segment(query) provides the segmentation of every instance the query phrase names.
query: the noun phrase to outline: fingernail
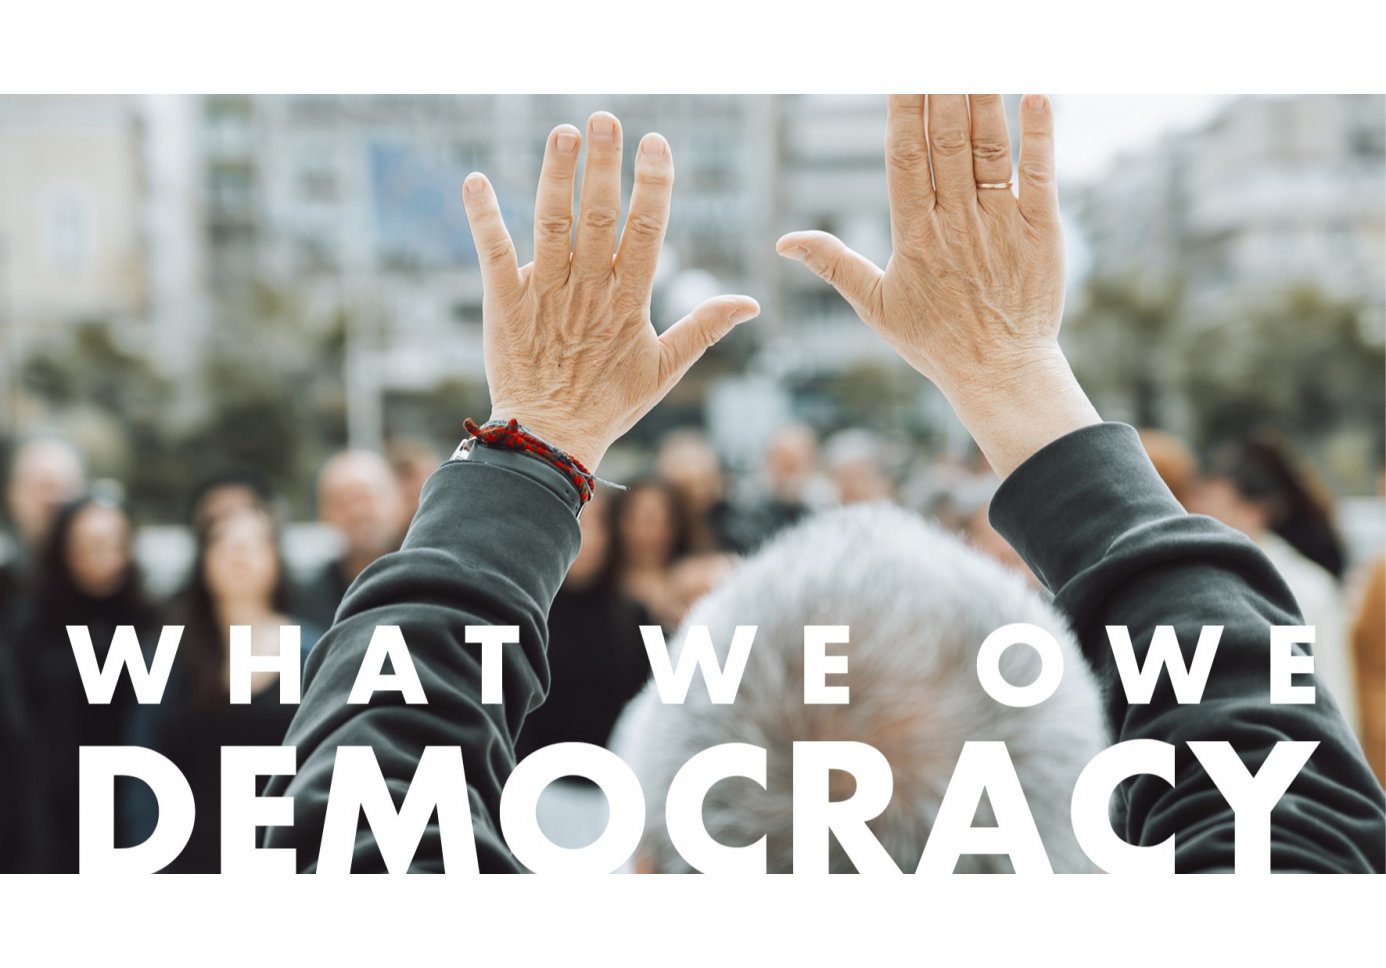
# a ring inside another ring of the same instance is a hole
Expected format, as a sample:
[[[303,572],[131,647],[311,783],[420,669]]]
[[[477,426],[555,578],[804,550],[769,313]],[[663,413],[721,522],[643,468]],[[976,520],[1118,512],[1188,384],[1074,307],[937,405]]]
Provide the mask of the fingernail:
[[[737,310],[732,314],[731,319],[732,325],[738,325],[759,316],[759,308],[744,307]]]
[[[479,195],[485,190],[486,184],[486,180],[484,176],[479,173],[471,173],[464,181],[464,188],[465,192],[471,195]]]
[[[595,115],[591,121],[591,129],[594,138],[605,141],[611,139],[614,135],[616,126],[613,118],[607,115]]]
[[[796,246],[791,246],[777,250],[781,256],[802,262],[808,257],[808,250],[804,248]]]
[[[572,132],[568,131],[563,131],[558,134],[555,140],[555,145],[558,151],[565,154],[571,154],[576,150],[579,140],[578,136]]]
[[[651,134],[642,139],[640,146],[641,153],[651,158],[656,158],[663,157],[666,153],[666,144],[663,138],[657,135]]]
[[[1035,112],[1043,112],[1046,108],[1048,104],[1048,100],[1044,95],[1036,94],[1029,94],[1023,99],[1025,108],[1030,111]]]

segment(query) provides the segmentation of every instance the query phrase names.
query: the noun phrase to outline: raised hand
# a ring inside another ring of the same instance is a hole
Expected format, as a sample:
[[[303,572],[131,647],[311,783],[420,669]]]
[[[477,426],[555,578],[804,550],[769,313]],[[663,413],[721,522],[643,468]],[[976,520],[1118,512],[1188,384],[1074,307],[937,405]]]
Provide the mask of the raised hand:
[[[1018,199],[1012,192],[1011,150],[1000,95],[909,95],[896,95],[889,98],[886,155],[893,251],[884,271],[825,232],[796,232],[779,239],[778,253],[801,261],[840,292],[854,310],[918,371],[939,386],[1002,477],[1045,444],[1067,432],[1100,420],[1074,379],[1057,341],[1064,300],[1063,253],[1054,165],[1052,109],[1046,97],[1031,94],[1022,101]]]
[[[659,335],[649,317],[652,284],[667,225],[674,172],[671,150],[663,136],[648,133],[639,144],[628,216],[620,235],[622,135],[618,119],[600,111],[588,120],[586,159],[576,233],[573,229],[573,188],[582,134],[570,124],[553,129],[546,145],[535,209],[533,262],[520,267],[490,182],[478,172],[468,176],[463,187],[464,204],[480,258],[483,280],[483,345],[493,419],[515,419],[594,470],[607,448],[663,397],[707,348],[740,323],[759,315],[759,305],[747,296],[719,296],[705,302]]]

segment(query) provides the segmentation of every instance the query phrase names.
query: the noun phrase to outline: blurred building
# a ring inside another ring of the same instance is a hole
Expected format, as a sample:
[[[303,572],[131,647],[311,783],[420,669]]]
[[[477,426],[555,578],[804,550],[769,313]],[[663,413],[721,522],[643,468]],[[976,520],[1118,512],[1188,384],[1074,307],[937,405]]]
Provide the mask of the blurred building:
[[[1369,362],[1386,341],[1386,99],[1378,94],[1238,98],[1198,127],[1168,134],[1147,149],[1115,160],[1104,174],[1068,190],[1065,206],[1089,263],[1086,285],[1070,290],[1069,309],[1085,327],[1068,326],[1070,357],[1105,415],[1115,419],[1155,423],[1200,442],[1240,432],[1260,420],[1281,421],[1314,463],[1341,489],[1365,492],[1377,474],[1382,423],[1372,401],[1381,395],[1380,371]]]
[[[792,416],[826,425],[843,421],[844,381],[860,390],[858,405],[883,417],[888,409],[897,417],[902,400],[912,430],[922,426],[962,447],[969,438],[941,395],[922,381],[861,321],[835,290],[799,265],[777,258],[763,278],[772,312],[760,329],[764,348],[733,400],[722,410],[744,412],[750,400],[773,419]],[[891,256],[889,199],[883,161],[886,115],[884,99],[874,95],[789,95],[779,99],[778,164],[780,173],[774,184],[774,221],[762,235],[760,244],[768,250],[784,232],[811,229],[829,232],[883,268]],[[1015,118],[1019,95],[1006,97],[1009,118]],[[760,442],[754,436],[742,441],[747,450],[755,450]],[[1018,148],[1017,131],[1011,130],[1013,145]]]
[[[1166,135],[1155,147],[1117,159],[1106,174],[1070,191],[1066,206],[1085,241],[1093,276],[1123,280],[1154,293],[1180,289],[1180,315],[1190,319],[1228,317],[1247,302],[1300,285],[1311,285],[1328,296],[1368,306],[1366,325],[1382,326],[1386,284],[1386,97],[1379,95],[1310,95],[1278,98],[1242,98],[1229,105],[1199,129]]]
[[[708,294],[751,288],[748,281],[765,261],[751,250],[764,233],[773,105],[769,98],[542,95],[393,96],[210,96],[200,100],[206,197],[206,239],[215,305],[226,313],[258,287],[293,289],[310,327],[338,318],[344,326],[350,436],[359,444],[379,443],[384,400],[446,383],[484,379],[480,352],[481,280],[460,197],[461,180],[472,170],[484,170],[493,181],[522,260],[527,262],[534,191],[547,133],[561,121],[582,125],[592,110],[611,109],[624,123],[627,185],[637,141],[647,130],[660,130],[674,146],[679,181],[655,306],[657,322],[669,322]]]
[[[25,405],[18,392],[19,367],[33,348],[64,337],[74,324],[95,319],[109,320],[132,342],[147,317],[149,294],[142,229],[144,180],[141,165],[141,127],[134,99],[108,96],[0,97],[0,292],[0,326],[4,363],[0,368],[4,423],[21,419]]]
[[[825,427],[873,414],[908,434],[929,431],[963,445],[967,438],[942,399],[905,367],[828,286],[772,249],[781,232],[806,228],[829,230],[880,265],[890,256],[888,200],[881,156],[886,108],[879,97],[850,95],[572,95],[304,95],[0,98],[0,396],[4,425],[26,423],[14,390],[25,355],[86,319],[108,321],[117,342],[178,385],[178,399],[158,419],[188,427],[207,426],[221,388],[207,378],[207,360],[241,366],[235,344],[252,342],[287,374],[317,373],[311,390],[266,379],[273,391],[311,399],[318,439],[292,442],[303,476],[319,448],[338,445],[342,414],[352,443],[376,445],[393,425],[421,428],[417,415],[441,411],[440,397],[485,401],[480,347],[481,281],[459,194],[467,171],[484,170],[493,180],[522,261],[528,261],[534,190],[546,135],[560,121],[581,124],[594,109],[610,109],[624,121],[627,185],[639,136],[660,130],[673,144],[678,181],[652,306],[655,324],[664,326],[716,292],[745,292],[761,300],[762,318],[732,334],[636,432],[647,440],[672,423],[703,418],[736,463],[752,460],[761,443],[741,417],[757,412],[760,432],[794,417]],[[1385,267],[1382,96],[1238,100],[1199,128],[1166,136],[1084,184],[1064,182],[1069,231],[1084,251],[1074,269],[1155,293],[1177,292],[1179,326],[1235,316],[1235,306],[1302,281],[1365,306],[1364,329],[1381,332]],[[1128,328],[1106,327],[1069,349],[1105,361],[1140,341]],[[1154,368],[1160,360],[1139,347],[1136,363]]]
[[[891,252],[888,199],[882,159],[884,107],[880,98],[862,95],[810,95],[784,98],[782,173],[777,195],[777,224],[765,243],[770,245],[783,232],[813,229],[832,233],[877,264],[884,265]],[[777,356],[790,371],[818,372],[838,369],[860,359],[889,360],[893,355],[885,344],[867,332],[837,292],[802,267],[782,261],[777,270],[783,325],[774,335],[780,337]]]

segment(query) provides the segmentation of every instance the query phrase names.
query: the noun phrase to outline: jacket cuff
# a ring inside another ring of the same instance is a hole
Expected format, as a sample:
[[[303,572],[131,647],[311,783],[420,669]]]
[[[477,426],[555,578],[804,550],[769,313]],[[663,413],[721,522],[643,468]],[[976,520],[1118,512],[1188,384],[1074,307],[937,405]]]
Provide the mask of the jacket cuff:
[[[1047,587],[1056,591],[1081,572],[1101,560],[1116,541],[1132,529],[1162,518],[1187,514],[1154,469],[1135,430],[1124,423],[1103,423],[1076,430],[1054,441],[1030,457],[1003,482],[994,496],[989,515],[993,527],[1005,538]]]
[[[583,503],[578,492],[571,482],[556,468],[532,456],[519,451],[487,446],[475,446],[469,451],[458,450],[444,466],[453,463],[469,463],[500,467],[519,474],[543,486],[560,499],[575,517],[580,513]]]

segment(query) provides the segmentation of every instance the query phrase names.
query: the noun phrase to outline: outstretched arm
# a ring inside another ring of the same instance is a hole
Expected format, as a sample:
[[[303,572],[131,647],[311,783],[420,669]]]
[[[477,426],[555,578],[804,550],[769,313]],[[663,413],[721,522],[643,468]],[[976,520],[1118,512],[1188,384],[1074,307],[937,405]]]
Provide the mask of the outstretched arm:
[[[316,868],[337,746],[371,746],[398,807],[426,746],[461,747],[481,870],[518,870],[498,831],[500,795],[515,762],[514,743],[526,714],[542,701],[548,684],[545,616],[578,547],[581,497],[565,476],[532,456],[480,448],[471,460],[448,462],[430,478],[404,547],[367,568],[350,589],[334,626],[311,653],[304,697],[285,742],[299,749],[300,769],[294,778],[274,778],[267,792],[295,797],[295,827],[269,829],[267,846],[295,846],[300,870]],[[477,173],[466,178],[463,197],[483,268],[483,350],[494,419],[514,420],[593,471],[609,445],[658,402],[711,343],[759,311],[753,299],[736,296],[715,297],[658,335],[648,315],[651,288],[669,211],[674,167],[668,143],[655,133],[641,141],[629,213],[619,242],[621,130],[614,116],[599,112],[587,124],[588,154],[574,239],[572,199],[581,135],[573,126],[559,126],[548,139],[536,204],[534,261],[519,267],[490,182]],[[375,628],[399,625],[418,671],[428,705],[406,705],[398,693],[379,695],[368,705],[348,706],[346,701]],[[518,625],[521,644],[503,649],[503,703],[482,704],[479,647],[464,641],[468,625]],[[411,866],[435,871],[443,866],[440,831],[432,819]],[[377,870],[383,864],[369,828],[357,835],[353,870]]]
[[[893,253],[884,271],[825,232],[794,232],[781,238],[776,249],[785,257],[799,260],[838,290],[861,318],[890,344],[902,358],[941,390],[996,471],[1003,478],[1042,446],[1075,429],[1101,421],[1076,380],[1057,341],[1064,302],[1063,250],[1054,164],[1052,108],[1046,97],[1028,94],[1021,103],[1018,195],[1011,192],[1013,177],[1009,140],[1000,95],[893,95],[888,101],[886,155]]]
[[[1247,539],[1210,519],[1187,515],[1160,481],[1130,428],[1102,422],[1071,372],[1058,343],[1064,282],[1050,102],[1041,96],[1026,95],[1020,109],[1019,192],[1013,196],[1010,146],[1000,99],[997,95],[907,95],[889,99],[886,148],[894,252],[884,271],[823,232],[792,233],[779,241],[780,254],[799,260],[838,289],[863,319],[944,393],[1004,482],[993,504],[992,521],[1051,590],[1071,621],[1094,670],[1106,687],[1109,721],[1117,741],[1148,737],[1177,745],[1177,784],[1143,777],[1127,787],[1122,832],[1134,844],[1154,844],[1174,835],[1178,870],[1232,869],[1234,814],[1184,744],[1201,739],[1231,742],[1248,770],[1257,770],[1276,740],[1316,741],[1319,745],[1272,815],[1271,863],[1275,869],[1380,871],[1386,861],[1386,813],[1381,792],[1340,712],[1321,688],[1315,705],[1272,705],[1268,692],[1270,626],[1301,623],[1296,602],[1268,560]],[[1148,706],[1128,704],[1114,677],[1104,626],[1126,625],[1142,665],[1156,625],[1175,625],[1181,645],[1191,652],[1202,624],[1225,626],[1203,703],[1180,706],[1165,679]]]

